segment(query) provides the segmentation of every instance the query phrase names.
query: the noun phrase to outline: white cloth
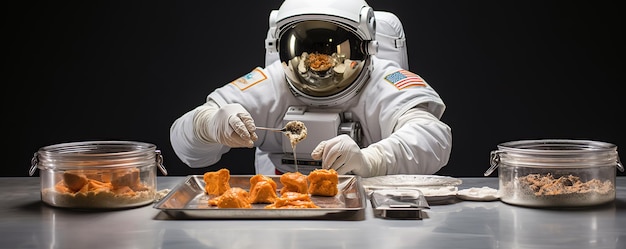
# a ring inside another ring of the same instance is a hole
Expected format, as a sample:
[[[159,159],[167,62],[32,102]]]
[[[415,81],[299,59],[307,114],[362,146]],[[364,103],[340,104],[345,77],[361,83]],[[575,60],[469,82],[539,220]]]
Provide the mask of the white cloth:
[[[433,174],[447,164],[451,150],[452,140],[450,127],[438,119],[443,115],[445,105],[436,91],[424,81],[424,86],[400,88],[385,78],[402,70],[396,62],[372,57],[373,69],[370,80],[360,94],[342,106],[333,107],[353,113],[353,120],[360,122],[363,130],[363,146],[369,146],[374,144],[382,150],[376,163],[385,164],[386,174]],[[214,101],[220,106],[232,103],[238,103],[248,110],[256,125],[266,127],[281,127],[283,116],[288,107],[302,104],[290,93],[280,62],[276,62],[265,68],[256,68],[250,73],[217,89],[207,97],[207,101]],[[215,163],[230,149],[223,145],[210,143],[199,138],[194,134],[193,125],[194,110],[177,119],[171,126],[171,143],[176,153],[182,161],[191,167],[205,167]],[[257,173],[276,167],[285,173],[289,169],[279,163],[283,154],[282,141],[287,138],[279,133],[257,133],[259,137],[255,144],[257,157],[267,157],[255,160]]]

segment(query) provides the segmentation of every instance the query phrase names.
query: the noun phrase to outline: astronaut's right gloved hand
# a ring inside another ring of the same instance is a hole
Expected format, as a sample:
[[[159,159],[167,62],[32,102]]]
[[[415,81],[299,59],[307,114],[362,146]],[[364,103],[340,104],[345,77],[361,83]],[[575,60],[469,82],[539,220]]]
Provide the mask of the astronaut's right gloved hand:
[[[320,142],[312,152],[311,157],[316,160],[322,160],[322,168],[327,169],[333,169],[340,174],[345,174],[352,173],[364,177],[369,177],[386,174],[386,167],[380,163],[382,156],[380,155],[381,151],[376,145],[361,149],[353,139],[347,135],[343,134],[330,139]]]
[[[239,148],[244,147],[251,148],[258,138],[255,132],[256,128],[254,121],[250,114],[244,107],[239,104],[226,104],[215,111],[216,104],[209,103],[206,107],[198,109],[194,117],[194,129],[198,137],[208,142],[219,143],[234,148]]]

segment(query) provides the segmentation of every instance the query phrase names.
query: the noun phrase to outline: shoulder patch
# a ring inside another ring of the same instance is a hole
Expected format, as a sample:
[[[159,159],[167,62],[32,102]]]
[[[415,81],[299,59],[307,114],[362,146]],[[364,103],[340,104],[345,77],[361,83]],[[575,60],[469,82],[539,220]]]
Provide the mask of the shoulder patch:
[[[384,79],[393,85],[399,90],[401,90],[405,88],[418,86],[421,87],[425,87],[426,85],[425,81],[421,77],[416,74],[406,70],[399,70],[385,76]]]
[[[231,84],[235,85],[236,86],[241,90],[245,90],[254,85],[266,79],[267,79],[267,77],[259,68],[255,68],[253,71],[231,82]]]

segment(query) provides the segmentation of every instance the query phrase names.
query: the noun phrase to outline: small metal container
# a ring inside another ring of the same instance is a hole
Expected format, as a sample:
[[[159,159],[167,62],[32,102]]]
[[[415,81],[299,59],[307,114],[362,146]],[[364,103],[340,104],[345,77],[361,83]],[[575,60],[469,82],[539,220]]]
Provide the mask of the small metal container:
[[[154,144],[129,141],[87,141],[65,143],[41,147],[33,156],[29,173],[31,176],[39,169],[41,188],[41,198],[43,202],[55,207],[85,209],[116,209],[136,207],[153,203],[156,196],[156,168],[158,167],[164,175],[167,175],[161,153]]]
[[[623,172],[624,168],[619,159],[616,145],[604,142],[584,140],[550,139],[541,140],[524,140],[500,143],[497,150],[490,151],[490,168],[483,174],[488,177],[497,167],[499,180],[499,195],[501,201],[510,204],[531,207],[553,208],[594,206],[614,201],[616,195],[615,190],[616,168]]]

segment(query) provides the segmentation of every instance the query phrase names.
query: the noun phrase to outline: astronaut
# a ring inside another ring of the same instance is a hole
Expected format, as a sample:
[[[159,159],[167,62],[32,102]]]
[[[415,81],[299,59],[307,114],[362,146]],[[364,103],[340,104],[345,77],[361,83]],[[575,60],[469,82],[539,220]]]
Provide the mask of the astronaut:
[[[314,142],[313,146],[299,147],[301,153],[293,154],[318,163],[308,168],[298,168],[299,172],[306,173],[314,168],[335,169],[340,174],[353,174],[365,177],[393,174],[434,174],[448,163],[452,142],[451,128],[440,120],[446,107],[439,95],[425,80],[396,61],[377,57],[376,20],[373,9],[363,0],[285,0],[281,6],[270,13],[270,28],[266,42],[267,53],[276,55],[277,59],[211,92],[203,105],[187,112],[173,122],[170,131],[170,140],[175,153],[184,163],[193,168],[207,167],[216,163],[232,148],[255,148],[255,170],[257,174],[271,175],[295,171],[299,160],[285,164],[285,135],[255,128],[258,127],[282,127],[292,115],[293,110],[301,110],[296,119],[302,118],[309,129],[308,136],[303,142]],[[325,123],[315,114],[339,116],[339,122],[357,124],[358,129],[345,133],[337,132],[337,119],[330,118],[330,130],[322,127],[318,131],[334,131],[330,137],[321,137],[311,130],[310,124]]]

